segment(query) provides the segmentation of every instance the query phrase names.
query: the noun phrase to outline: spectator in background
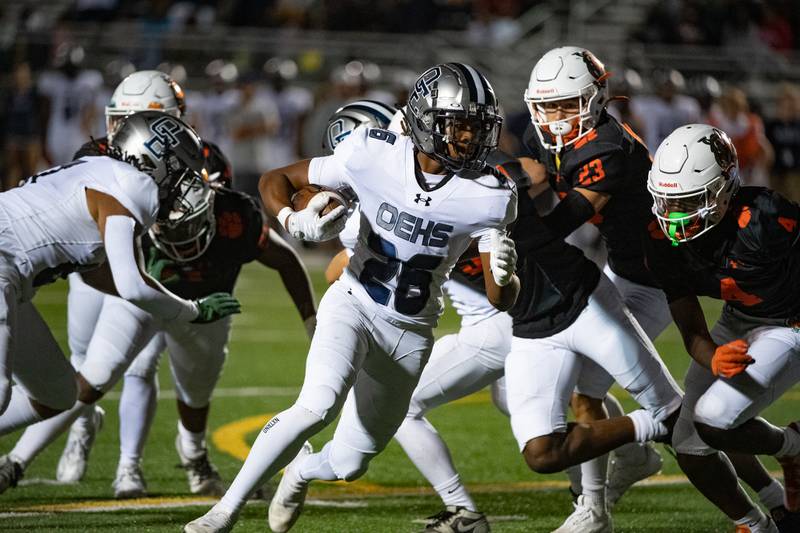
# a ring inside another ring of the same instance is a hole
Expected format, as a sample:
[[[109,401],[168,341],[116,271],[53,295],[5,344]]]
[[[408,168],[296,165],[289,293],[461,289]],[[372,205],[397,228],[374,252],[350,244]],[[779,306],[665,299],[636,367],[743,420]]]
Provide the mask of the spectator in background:
[[[779,88],[776,100],[776,111],[774,117],[768,120],[765,125],[765,131],[767,138],[773,146],[775,156],[772,177],[775,188],[794,201],[800,201],[800,86],[786,83]]]
[[[44,105],[34,85],[30,68],[27,62],[21,62],[14,67],[11,88],[4,101],[5,121],[3,129],[6,135],[5,148],[6,170],[3,177],[2,191],[15,187],[21,180],[36,173],[43,151],[44,144],[45,118],[43,111]]]
[[[299,159],[300,141],[300,129],[303,121],[308,113],[312,109],[314,101],[313,93],[308,89],[292,83],[298,75],[298,66],[294,60],[286,58],[275,57],[268,60],[263,67],[269,86],[265,89],[267,96],[276,102],[280,119],[280,128],[277,135],[273,136],[271,152],[273,157],[272,168],[285,166]]]
[[[740,175],[744,185],[771,187],[769,173],[773,159],[773,149],[765,135],[763,122],[759,116],[751,111],[745,93],[737,87],[728,87],[722,92],[717,105],[713,106],[709,114],[709,123],[725,131],[731,139],[737,151]]]
[[[643,85],[640,74],[633,69],[628,68],[617,74],[612,70],[612,75],[609,81],[609,88],[612,99],[607,109],[617,120],[623,123],[627,123],[636,133],[641,135],[644,131],[644,122],[640,116],[635,112],[631,103],[631,98],[635,95],[641,93]]]
[[[223,153],[232,155],[233,145],[228,127],[227,117],[239,101],[239,91],[233,86],[238,76],[238,70],[234,64],[221,59],[214,59],[206,66],[205,71],[208,81],[209,89],[205,92],[187,90],[186,99],[187,110],[186,121],[196,128],[201,137],[206,138],[218,145]],[[237,170],[234,166],[234,175]]]
[[[85,56],[83,48],[64,43],[58,48],[54,62],[55,68],[42,73],[38,81],[38,91],[47,101],[46,110],[47,120],[45,157],[49,165],[61,165],[72,161],[73,155],[91,136],[93,124],[93,106],[96,100],[96,94],[103,85],[102,74],[93,70],[84,70],[81,66]]]
[[[230,157],[234,170],[234,189],[259,198],[257,186],[261,173],[266,169],[275,168],[271,151],[272,145],[272,137],[278,133],[280,126],[280,115],[275,101],[259,88],[259,74],[251,71],[240,78],[237,102],[228,113],[226,120],[232,143]]]
[[[691,79],[688,84],[688,91],[690,95],[696,99],[700,107],[700,123],[709,123],[709,115],[713,105],[721,95],[721,87],[717,79],[709,75],[700,75]]]
[[[665,138],[677,128],[685,124],[700,122],[701,118],[700,106],[695,99],[684,94],[685,88],[685,82],[681,73],[676,70],[655,71],[652,78],[655,91],[655,95],[636,95],[631,100],[631,112],[644,120],[643,129],[640,133],[652,154]]]

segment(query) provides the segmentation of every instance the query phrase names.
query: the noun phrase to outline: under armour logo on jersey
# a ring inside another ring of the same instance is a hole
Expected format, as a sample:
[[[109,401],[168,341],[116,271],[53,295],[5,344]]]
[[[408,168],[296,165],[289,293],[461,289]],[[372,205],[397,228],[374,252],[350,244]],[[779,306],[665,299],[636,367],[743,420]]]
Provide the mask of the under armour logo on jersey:
[[[423,198],[421,194],[417,192],[414,202],[418,204],[423,203],[426,207],[430,206],[430,202],[432,201],[432,197],[427,197]]]
[[[177,135],[181,130],[181,125],[171,117],[166,116],[157,120],[150,125],[150,130],[153,132],[154,136],[144,143],[145,147],[151,152],[156,159],[161,160],[165,154],[166,150],[179,144]]]

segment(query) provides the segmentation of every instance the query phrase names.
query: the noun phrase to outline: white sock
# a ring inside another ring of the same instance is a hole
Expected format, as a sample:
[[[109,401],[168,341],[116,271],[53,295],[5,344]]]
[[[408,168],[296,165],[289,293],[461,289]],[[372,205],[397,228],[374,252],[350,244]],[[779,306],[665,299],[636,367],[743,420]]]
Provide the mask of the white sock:
[[[644,449],[645,444],[639,442],[626,444],[614,450],[614,454],[617,461],[633,464],[640,464],[644,462],[646,458],[646,453]],[[625,416],[624,410],[620,402],[614,395],[609,392],[604,399],[603,403],[608,413],[609,418]]]
[[[4,435],[12,432],[16,430],[42,420],[42,416],[35,410],[27,394],[19,386],[12,386],[11,391],[11,397],[5,411],[0,416],[0,435]]]
[[[407,417],[395,434],[395,438],[415,466],[433,487],[445,485],[458,475],[450,454],[449,450],[435,428],[424,418]]]
[[[743,517],[739,519],[734,521],[736,525],[745,525],[752,528],[755,526],[759,526],[762,522],[766,522],[767,519],[763,512],[758,508],[754,507]]]
[[[581,493],[589,498],[600,507],[605,508],[606,494],[606,476],[608,464],[608,454],[604,455],[581,464],[582,489]]]
[[[781,483],[772,478],[771,483],[757,492],[758,497],[761,502],[767,509],[771,510],[784,505],[784,488]]]
[[[120,447],[120,464],[127,465],[136,465],[140,462],[144,446],[154,419],[157,405],[157,386],[154,375],[150,380],[137,376],[129,376],[125,375],[119,408],[119,418],[126,422],[121,424],[119,429]]]
[[[650,413],[643,409],[639,409],[632,412],[627,415],[633,423],[635,431],[635,438],[636,442],[647,442],[653,440],[658,437],[666,434],[666,428],[662,423],[656,422]]]
[[[779,458],[787,456],[794,456],[800,454],[800,433],[791,427],[783,428],[783,434],[784,440],[781,448],[775,455],[775,457]]]
[[[329,481],[335,481],[340,479],[332,467],[329,459],[331,443],[329,440],[319,452],[308,455],[301,460],[298,465],[297,474],[302,481],[322,480]]]
[[[179,419],[177,426],[181,444],[181,448],[184,454],[190,459],[195,459],[203,455],[206,449],[205,437],[206,433],[205,431],[197,432],[198,433],[192,432],[185,428]]]
[[[18,441],[11,453],[20,458],[26,466],[42,451],[57,438],[68,429],[72,422],[84,411],[94,409],[94,405],[77,401],[72,408],[53,417],[42,421],[28,427]]]
[[[264,481],[270,478],[295,457],[305,441],[326,426],[325,421],[299,405],[294,405],[271,419],[259,433],[242,467],[226,493],[217,505],[227,513],[238,513],[251,493]]]
[[[448,480],[444,483],[433,487],[441,498],[445,506],[451,506],[464,507],[471,511],[477,511],[475,504],[462,483],[458,473],[452,479]]]

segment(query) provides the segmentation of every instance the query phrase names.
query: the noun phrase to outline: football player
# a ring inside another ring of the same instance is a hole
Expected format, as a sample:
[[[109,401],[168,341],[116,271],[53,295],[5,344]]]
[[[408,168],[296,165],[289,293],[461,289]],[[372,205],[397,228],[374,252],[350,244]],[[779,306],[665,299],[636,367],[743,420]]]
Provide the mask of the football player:
[[[290,194],[310,182],[335,189],[351,186],[359,200],[360,229],[353,255],[342,277],[329,288],[320,304],[317,329],[308,356],[305,381],[296,403],[270,420],[258,436],[243,467],[224,497],[207,514],[184,527],[187,532],[230,532],[249,493],[263,480],[269,478],[290,461],[269,508],[269,527],[276,532],[288,531],[299,517],[310,480],[355,480],[366,471],[369,461],[386,446],[405,417],[409,401],[433,345],[433,329],[442,310],[441,286],[454,264],[473,238],[479,238],[481,258],[490,268],[483,275],[489,301],[502,310],[514,303],[519,287],[514,271],[514,247],[503,229],[516,215],[516,190],[508,180],[480,174],[464,180],[462,172],[482,169],[488,153],[496,147],[501,123],[497,101],[489,82],[472,67],[457,62],[433,66],[418,77],[408,101],[406,119],[411,131],[410,138],[377,128],[358,128],[337,146],[333,155],[300,162],[264,174],[260,187],[264,203],[293,236],[310,240],[329,240],[342,230],[344,205],[319,218],[318,212],[329,203],[330,193],[322,192],[312,198],[305,210],[294,212],[290,206]],[[333,420],[341,410],[342,416],[332,439],[319,453],[311,454],[303,442]]]
[[[141,466],[141,455],[156,408],[156,373],[159,357],[164,348],[168,348],[177,397],[179,420],[175,445],[192,493],[221,495],[225,488],[217,471],[209,460],[205,437],[211,397],[226,358],[231,319],[227,319],[206,325],[178,325],[162,321],[118,298],[106,297],[86,357],[78,367],[99,397],[113,386],[127,369],[120,407],[120,459],[113,487],[116,498],[142,497],[147,493]],[[261,212],[255,201],[240,193],[220,187],[191,191],[183,200],[192,212],[178,224],[157,223],[143,239],[142,248],[150,275],[180,296],[198,298],[221,291],[232,292],[243,264],[256,260],[278,271],[306,325],[310,336],[313,332],[315,312],[312,287],[302,263],[290,247],[264,224]],[[46,446],[56,438],[79,413],[92,413],[93,405],[28,428],[9,455],[9,462],[20,466],[13,470],[20,474]],[[79,481],[85,471],[90,444],[80,438],[84,432],[72,430],[56,473],[61,480]],[[211,170],[224,173],[224,168]]]
[[[797,327],[800,308],[797,280],[800,273],[800,207],[767,188],[740,186],[735,148],[725,132],[707,125],[692,124],[677,129],[659,145],[647,182],[659,225],[653,224],[647,244],[647,263],[666,293],[670,308],[692,362],[685,379],[686,396],[672,440],[680,465],[698,489],[737,524],[737,531],[777,531],[776,527],[749,498],[737,482],[737,472],[725,456],[772,455],[782,464],[786,486],[785,509],[781,505],[782,489],[766,477],[758,496],[773,510],[782,531],[800,531],[799,516],[785,513],[800,511],[800,426],[795,422],[778,428],[757,415],[800,380],[800,334]],[[709,333],[698,295],[724,300],[722,315]]]
[[[484,514],[479,512],[461,480],[445,443],[424,416],[430,409],[470,394],[492,384],[493,398],[501,411],[508,415],[503,394],[499,394],[497,382],[502,375],[505,358],[510,348],[511,317],[492,306],[485,295],[482,266],[477,243],[473,242],[455,265],[451,278],[444,283],[443,290],[462,319],[460,333],[445,336],[434,343],[429,361],[411,398],[410,410],[395,436],[411,460],[439,494],[446,509],[431,517],[425,531],[438,532],[457,532],[459,527],[477,533],[489,532],[489,524]],[[331,116],[322,145],[327,154],[331,154],[336,146],[358,126],[379,127],[398,133],[403,133],[402,113],[377,102],[355,101],[342,107]],[[326,277],[331,284],[341,276],[358,239],[361,218],[354,209],[339,237],[344,249],[332,259],[326,271]],[[487,172],[511,173],[517,186],[529,184],[529,179],[521,170],[520,163],[494,150],[487,158]]]
[[[216,294],[200,300],[186,300],[171,293],[143,272],[137,260],[135,238],[158,218],[167,222],[168,213],[174,213],[172,221],[176,222],[190,214],[182,200],[187,192],[208,187],[201,177],[203,162],[198,136],[178,119],[152,110],[130,117],[121,126],[109,157],[87,157],[33,176],[22,187],[0,194],[0,223],[2,227],[2,323],[0,338],[0,362],[4,371],[0,384],[0,435],[56,415],[83,401],[87,381],[67,364],[46,325],[30,302],[36,287],[50,282],[71,272],[83,270],[85,279],[164,319],[182,322],[212,322],[239,311],[238,302],[227,294]],[[6,480],[17,469],[3,458],[0,479]]]
[[[606,108],[609,98],[607,87],[608,72],[592,53],[580,47],[560,47],[547,52],[534,66],[525,95],[532,121],[525,134],[525,143],[530,155],[523,162],[536,183],[546,180],[562,199],[542,220],[549,233],[543,231],[532,233],[525,239],[546,241],[564,237],[586,221],[596,224],[608,250],[608,260],[604,272],[622,294],[624,302],[649,338],[654,340],[671,321],[667,302],[655,279],[645,266],[643,246],[652,217],[651,208],[652,202],[645,188],[650,161],[647,149],[631,129],[608,114]],[[609,467],[609,504],[615,503],[627,487],[639,478],[659,471],[661,460],[650,447],[630,445],[615,451],[615,460]],[[591,418],[603,418],[600,391],[606,391],[613,378],[597,367],[584,370],[594,378],[582,382],[573,401],[577,413],[586,413]],[[743,478],[758,492],[770,478],[766,471],[753,456],[732,457]],[[538,161],[540,165],[531,165],[532,160]]]

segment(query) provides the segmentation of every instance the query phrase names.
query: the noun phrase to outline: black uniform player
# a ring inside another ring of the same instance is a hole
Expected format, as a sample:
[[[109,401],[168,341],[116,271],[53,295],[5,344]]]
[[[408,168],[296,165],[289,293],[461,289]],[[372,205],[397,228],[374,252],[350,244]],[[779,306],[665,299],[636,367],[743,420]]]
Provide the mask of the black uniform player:
[[[666,139],[657,152],[649,181],[661,229],[655,223],[646,247],[648,266],[665,291],[673,317],[693,360],[686,377],[686,396],[673,441],[681,466],[698,489],[733,520],[750,531],[773,531],[768,520],[740,488],[735,477],[745,456],[751,465],[759,466],[750,455],[767,454],[776,456],[784,467],[787,507],[796,512],[800,506],[800,433],[796,424],[779,429],[756,416],[800,379],[800,334],[797,326],[800,319],[800,225],[800,206],[765,188],[747,187],[739,189],[735,149],[725,134],[707,125],[693,125],[679,128]],[[783,489],[761,469],[751,468],[746,480],[772,512],[781,531],[800,531],[800,517],[783,509]],[[726,302],[721,316],[710,334],[697,296],[708,296]],[[715,452],[722,449],[732,455],[737,472]]]

